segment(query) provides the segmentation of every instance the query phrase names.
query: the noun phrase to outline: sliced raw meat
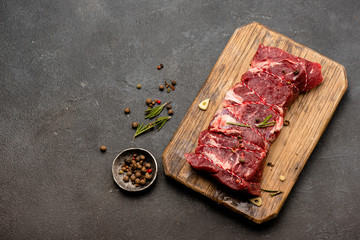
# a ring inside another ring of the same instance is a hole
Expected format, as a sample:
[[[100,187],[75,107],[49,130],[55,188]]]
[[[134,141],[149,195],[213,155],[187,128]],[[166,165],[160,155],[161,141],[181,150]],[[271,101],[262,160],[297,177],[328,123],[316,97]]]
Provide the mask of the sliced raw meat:
[[[234,190],[239,191],[243,191],[256,196],[260,195],[260,186],[259,181],[255,182],[249,182],[242,179],[238,176],[231,172],[224,169],[220,166],[212,162],[206,158],[202,155],[193,153],[185,153],[185,157],[189,164],[194,168],[198,170],[208,172],[214,178],[226,186]]]
[[[281,129],[286,108],[292,104],[301,92],[305,92],[323,82],[320,65],[292,55],[282,50],[272,47],[267,47],[261,44],[252,61],[251,67],[242,77],[240,82],[235,84],[226,94],[222,102],[223,106],[215,115],[207,129],[200,134],[197,147],[194,153],[186,153],[185,157],[189,164],[196,169],[210,173],[216,179],[231,189],[243,191],[253,195],[260,195],[260,182],[265,158],[271,143],[275,140]]]

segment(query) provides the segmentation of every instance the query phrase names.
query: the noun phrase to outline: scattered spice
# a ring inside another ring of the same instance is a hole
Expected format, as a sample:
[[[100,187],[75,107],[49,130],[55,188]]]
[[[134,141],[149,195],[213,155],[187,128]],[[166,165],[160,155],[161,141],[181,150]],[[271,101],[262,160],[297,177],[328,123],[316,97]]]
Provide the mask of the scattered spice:
[[[268,161],[267,166],[272,167],[276,166],[271,162],[269,162]]]
[[[284,175],[280,175],[279,179],[281,180],[279,181],[283,181],[281,182],[285,181],[286,177]]]
[[[160,70],[165,66],[163,64],[159,64],[161,65],[157,66],[157,69]]]
[[[209,103],[210,99],[209,98],[204,100],[197,106],[200,108],[200,109],[205,111],[206,110],[207,110]]]
[[[128,107],[124,109],[125,114],[129,114],[130,112],[130,107],[129,109]]]
[[[165,82],[165,87],[168,88],[170,86],[165,80],[164,84]]]
[[[285,120],[283,124],[285,126],[289,126],[290,124],[291,123],[287,120]]]
[[[168,115],[173,115],[174,112],[173,109],[169,109],[168,111]]]
[[[161,101],[159,100],[155,101],[158,103],[156,104],[161,104]]]
[[[175,80],[174,80],[171,82],[174,87],[176,84],[177,84]]]
[[[102,152],[106,152],[107,149],[105,145],[101,145],[100,148],[101,153]]]
[[[170,85],[171,90],[174,91],[175,91],[175,87],[172,85]]]
[[[286,74],[285,70],[282,70],[282,73],[285,74]]]
[[[146,104],[148,104],[148,105],[152,103],[152,99],[151,98],[147,98],[146,100]]]
[[[167,88],[167,92],[170,93],[171,91],[171,89],[169,88]]]
[[[167,109],[171,109],[172,107],[169,103],[166,107]]]
[[[298,75],[299,74],[299,70],[295,70],[293,73],[294,75]]]
[[[163,86],[165,85],[159,85],[159,90],[162,91],[163,91],[165,87]]]
[[[137,89],[141,89],[142,85],[141,84],[137,84]]]
[[[133,122],[132,124],[132,128],[137,128],[138,127],[138,123],[137,122]]]

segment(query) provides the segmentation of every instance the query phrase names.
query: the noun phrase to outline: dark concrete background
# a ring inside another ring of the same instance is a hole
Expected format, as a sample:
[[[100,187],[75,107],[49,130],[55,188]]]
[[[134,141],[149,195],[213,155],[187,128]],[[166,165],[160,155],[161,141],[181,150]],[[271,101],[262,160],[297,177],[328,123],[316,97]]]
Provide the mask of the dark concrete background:
[[[25,1],[1,0],[0,5],[0,155],[1,159],[0,178],[0,239],[254,239],[360,239],[359,199],[360,113],[360,4],[358,0],[346,1],[307,0],[297,1],[162,1],[158,0],[136,1],[100,0]],[[165,177],[162,168],[161,155],[183,117],[235,29],[253,21],[257,21],[330,58],[345,66],[348,75],[349,87],[328,127],[309,160],[278,217],[261,225],[255,224],[175,182]],[[112,179],[111,168],[113,159],[119,152],[128,147],[142,147],[151,151],[159,161],[160,171],[155,185],[147,193],[133,195],[119,190]],[[159,132],[148,133],[132,141],[133,131],[130,126],[132,121],[139,121],[143,118],[144,100],[148,97],[155,97],[164,101],[172,100],[175,113],[170,122]],[[165,80],[176,80],[178,84],[175,92],[168,94],[156,89]],[[105,155],[99,151],[101,143],[109,147]],[[131,115],[123,114],[123,107],[131,107]],[[160,62],[166,67],[159,72],[155,69]],[[142,84],[142,90],[136,89],[136,84]]]

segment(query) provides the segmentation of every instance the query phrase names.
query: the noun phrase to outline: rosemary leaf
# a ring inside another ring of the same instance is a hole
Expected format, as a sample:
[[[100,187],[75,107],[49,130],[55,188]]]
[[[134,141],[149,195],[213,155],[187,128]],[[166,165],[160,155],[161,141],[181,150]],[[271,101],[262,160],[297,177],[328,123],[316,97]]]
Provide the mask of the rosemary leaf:
[[[168,104],[172,101],[168,101],[170,102],[167,102],[162,105],[155,107],[152,108],[145,111],[145,113],[148,115],[144,118],[146,119],[148,118],[150,119],[155,117],[159,115],[167,104]]]
[[[279,191],[280,190],[270,190],[261,188],[261,190],[267,192],[271,193],[275,193]]]
[[[282,191],[278,190],[274,190],[262,189],[261,187],[261,190],[267,192],[271,193],[270,196],[272,197],[277,195],[283,193]]]
[[[276,191],[278,192],[272,193],[270,195],[271,197],[275,196],[284,192],[280,191]]]
[[[161,117],[156,120],[155,123],[157,127],[158,131],[165,125],[167,121],[171,119],[171,117],[169,116],[163,116],[165,117]]]
[[[273,115],[270,115],[266,117],[263,121],[264,122],[259,123],[262,124],[263,124],[267,122],[272,116]]]
[[[239,126],[246,127],[252,127],[249,125],[241,124],[229,122],[226,122],[227,124]]]
[[[270,115],[266,117],[261,123],[257,124],[254,125],[259,128],[263,128],[273,126],[277,123],[274,121],[268,122],[268,120],[273,116],[271,115]]]

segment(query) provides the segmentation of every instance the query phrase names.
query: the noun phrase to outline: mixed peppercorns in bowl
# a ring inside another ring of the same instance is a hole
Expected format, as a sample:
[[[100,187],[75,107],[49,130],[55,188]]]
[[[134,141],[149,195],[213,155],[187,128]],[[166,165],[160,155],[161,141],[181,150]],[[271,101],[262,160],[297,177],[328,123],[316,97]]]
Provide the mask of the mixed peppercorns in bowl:
[[[113,178],[120,188],[125,190],[134,192],[143,190],[147,188],[155,181],[157,173],[157,163],[155,157],[148,151],[144,149],[140,148],[130,148],[123,151],[114,159],[112,168]]]

